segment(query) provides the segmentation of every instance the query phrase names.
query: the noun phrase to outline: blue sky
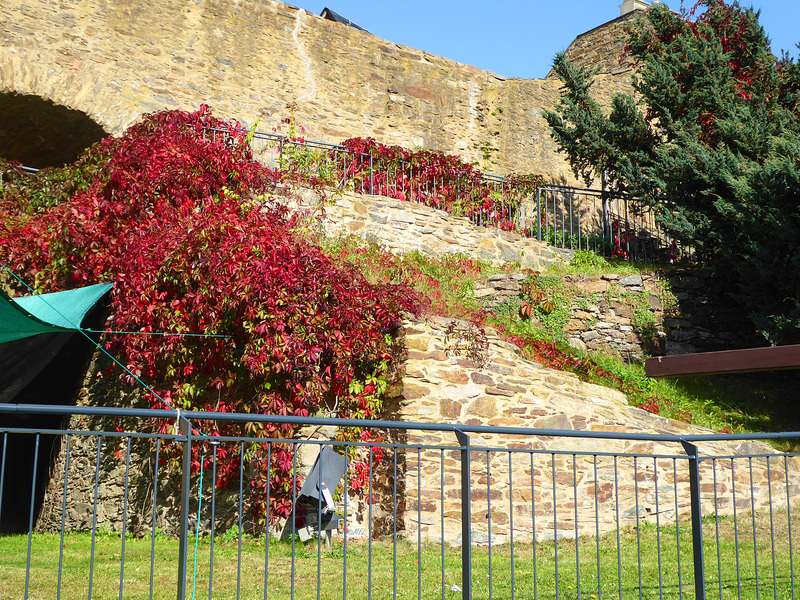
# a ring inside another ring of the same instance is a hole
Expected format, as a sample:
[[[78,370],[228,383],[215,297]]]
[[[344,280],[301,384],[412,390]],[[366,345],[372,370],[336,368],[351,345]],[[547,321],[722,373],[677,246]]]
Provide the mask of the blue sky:
[[[326,6],[381,38],[495,72],[506,77],[541,78],[547,74],[556,51],[564,50],[576,36],[619,16],[619,6],[622,0],[527,0],[458,1],[436,0],[295,0],[288,2],[318,16]],[[781,49],[789,50],[796,58],[798,54],[795,44],[800,41],[800,0],[760,0],[752,5],[762,11],[761,22],[772,41],[773,52],[777,55]],[[680,8],[680,0],[667,0],[667,5],[676,10]],[[695,0],[689,0],[686,5],[691,7]],[[739,2],[744,6],[750,6],[749,2]]]

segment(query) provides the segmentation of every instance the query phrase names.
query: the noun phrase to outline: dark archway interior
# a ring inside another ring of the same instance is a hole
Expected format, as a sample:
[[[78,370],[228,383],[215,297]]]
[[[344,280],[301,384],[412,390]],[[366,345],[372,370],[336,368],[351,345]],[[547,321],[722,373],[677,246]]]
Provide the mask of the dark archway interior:
[[[56,332],[42,334],[0,344],[0,402],[18,404],[47,404],[59,406],[74,406],[97,340],[93,334],[93,342],[78,332]],[[53,462],[60,449],[61,435],[18,433],[0,433],[0,534],[25,532],[29,531],[31,522],[35,523],[44,500]],[[0,414],[0,428],[24,428],[57,430],[65,426],[68,420],[58,415]],[[107,311],[101,302],[94,306],[84,318],[81,324],[83,328],[99,328],[105,320]]]
[[[61,106],[37,96],[11,93],[0,93],[0,157],[17,161],[28,167],[40,168],[49,167],[60,167],[74,162],[83,150],[108,135],[104,129],[83,112]]]

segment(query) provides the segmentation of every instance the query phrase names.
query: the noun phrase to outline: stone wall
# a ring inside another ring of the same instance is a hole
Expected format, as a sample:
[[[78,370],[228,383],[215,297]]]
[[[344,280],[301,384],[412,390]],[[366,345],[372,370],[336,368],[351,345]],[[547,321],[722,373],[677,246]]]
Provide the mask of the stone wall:
[[[515,539],[541,539],[593,534],[610,531],[618,525],[625,527],[641,522],[674,522],[676,509],[683,519],[689,510],[689,479],[685,460],[633,458],[634,453],[685,457],[680,444],[556,437],[505,434],[500,435],[472,434],[472,523],[475,543],[486,543],[491,532],[493,544],[509,540],[512,514]],[[520,357],[516,348],[498,339],[491,329],[485,330],[489,342],[488,353],[478,361],[458,351],[451,320],[434,318],[423,322],[407,322],[405,330],[408,353],[402,384],[391,404],[402,421],[555,429],[575,432],[659,433],[680,436],[712,433],[706,429],[657,416],[628,405],[624,395],[614,390],[582,382],[570,374],[552,370]],[[432,432],[409,432],[404,441],[429,447],[407,458],[403,486],[406,492],[403,520],[406,535],[414,539],[419,527],[424,538],[441,539],[444,520],[444,540],[460,544],[461,489],[459,477],[460,451],[446,449],[455,445],[455,435]],[[754,458],[752,475],[747,460],[739,461],[732,477],[730,460],[701,462],[703,514],[713,513],[715,505],[720,514],[732,514],[735,488],[736,511],[784,506],[788,495],[794,502],[800,499],[800,481],[792,479],[787,486],[787,473],[796,473],[800,459],[794,456],[787,472],[781,459]],[[699,443],[701,456],[735,456],[741,453],[774,454],[767,444],[734,441]],[[456,328],[478,335],[470,324],[456,322]],[[615,462],[602,453],[626,454]],[[498,448],[489,454],[481,449]]]
[[[490,327],[480,332],[464,321],[436,318],[403,322],[407,353],[401,381],[389,391],[386,400],[387,418],[410,422],[497,426],[581,432],[609,432],[612,438],[603,440],[539,435],[471,434],[471,503],[475,543],[504,543],[511,535],[511,518],[516,539],[543,539],[602,533],[640,521],[668,523],[678,512],[683,520],[690,509],[686,460],[639,458],[635,464],[632,454],[684,457],[681,445],[615,439],[614,434],[656,433],[680,436],[712,433],[708,430],[658,416],[628,405],[624,395],[612,389],[581,382],[575,375],[546,368],[519,356],[518,348],[499,339]],[[103,530],[120,531],[124,521],[128,531],[145,535],[152,529],[155,441],[133,439],[130,445],[116,437],[64,436],[37,526],[37,531],[76,531],[90,529],[94,521]],[[461,509],[460,454],[454,434],[411,430],[400,435],[389,433],[389,441],[407,444],[413,448],[398,455],[398,531],[413,539],[419,530],[424,539],[461,543]],[[734,441],[700,443],[701,456],[763,455],[752,462],[752,473],[747,458],[739,460],[733,477],[730,459],[701,463],[703,511],[731,514],[735,489],[737,511],[783,506],[787,499],[800,501],[800,482],[786,475],[800,472],[800,457],[789,458],[787,471],[781,457],[768,462],[763,456],[776,454],[767,444]],[[156,525],[163,533],[176,534],[179,514],[179,472],[163,464],[159,465]],[[390,475],[375,469],[377,502],[372,508],[373,532],[386,533],[394,527]],[[116,401],[119,387],[99,379],[96,362],[87,378],[78,404],[104,405]],[[216,529],[221,532],[238,522],[238,493],[235,489],[216,493]],[[68,428],[77,431],[111,431],[118,422],[103,418],[73,417]],[[367,532],[368,505],[351,498],[351,528]],[[207,473],[204,488],[203,530],[208,530],[211,487]],[[298,462],[304,472],[316,458],[312,446]],[[192,498],[190,527],[196,527],[197,501]],[[136,431],[147,425],[128,419],[125,430]],[[468,349],[474,339],[484,335],[487,343]],[[246,530],[254,526],[249,513],[243,514]],[[330,439],[330,430],[313,436]],[[62,502],[68,507],[62,523]],[[604,453],[622,455],[616,461]],[[191,489],[200,484],[196,474]],[[136,394],[127,399],[137,405]]]
[[[607,274],[600,276],[563,276],[564,292],[572,297],[568,305],[569,316],[564,324],[565,340],[573,347],[582,351],[603,351],[612,353],[628,361],[642,362],[645,356],[663,355],[668,353],[671,341],[665,327],[665,315],[672,314],[671,305],[665,309],[662,299],[665,295],[662,283],[657,275],[635,275],[624,277],[614,274]],[[512,308],[515,313],[521,302],[522,284],[528,277],[524,272],[508,273],[489,276],[484,284],[479,284],[476,290],[476,296],[485,306],[497,310]]]
[[[188,3],[177,0],[83,0],[41,1],[5,0],[0,6],[0,101],[4,95],[38,97],[86,114],[110,134],[118,134],[145,113],[165,109],[194,109],[208,103],[218,116],[237,119],[248,127],[257,120],[262,131],[280,127],[280,121],[290,115],[286,105],[294,104],[297,122],[305,128],[304,138],[333,142],[356,136],[371,136],[385,143],[444,151],[480,163],[486,172],[540,173],[558,182],[573,182],[570,168],[556,150],[541,112],[552,108],[559,96],[559,81],[512,79],[394,43],[272,0],[204,0]],[[606,101],[616,91],[630,88],[629,75],[603,74],[592,89]]]
[[[707,270],[701,268],[692,270],[679,270],[670,272],[669,279],[676,302],[676,310],[666,318],[664,325],[669,331],[669,341],[668,354],[679,354],[759,347],[765,345],[765,339],[756,335],[752,323],[747,319],[743,319],[735,300],[729,296],[717,293],[711,275]]]
[[[551,247],[536,240],[523,237],[513,232],[503,231],[496,228],[476,226],[467,218],[451,216],[447,212],[415,203],[375,196],[346,193],[335,198],[333,203],[325,206],[324,231],[328,236],[355,235],[365,240],[376,242],[390,250],[400,253],[416,251],[433,256],[444,254],[461,254],[497,265],[517,262],[520,268],[546,269],[551,265],[568,263],[574,253],[570,251]],[[317,201],[312,194],[305,194],[306,206]]]
[[[479,342],[482,335],[466,323],[438,318],[403,323],[407,355],[401,381],[386,397],[387,417],[404,421],[585,431],[687,435],[710,432],[631,407],[621,392],[581,382],[573,375],[549,369],[520,357],[517,347],[500,340],[492,329],[485,329],[487,347]],[[571,510],[593,511],[594,494],[597,489],[602,532],[614,527],[617,496],[624,525],[667,515],[678,496],[678,513],[688,510],[687,474],[683,471],[671,473],[672,463],[646,464],[633,473],[631,459],[619,459],[619,485],[611,489],[615,470],[606,462],[595,477],[592,453],[636,453],[681,455],[680,447],[633,441],[475,435],[474,446],[506,448],[519,453],[508,477],[508,453],[474,452],[473,515],[477,542],[488,540],[490,513],[493,541],[504,541],[510,533],[510,508],[513,500],[514,530],[538,536],[574,535],[575,525]],[[415,250],[435,255],[455,251],[499,264],[519,263],[521,268],[542,269],[569,259],[570,253],[493,229],[473,226],[469,221],[427,207],[386,198],[345,194],[326,207],[322,225],[330,235],[355,233],[400,252]],[[677,332],[703,331],[667,302],[657,276],[601,277],[570,277],[567,283],[579,287],[585,301],[574,301],[568,329],[573,343],[617,352],[632,359],[643,352],[644,339],[633,325],[630,305],[623,296],[639,294],[661,324],[682,315]],[[440,524],[444,516],[446,540],[458,543],[461,499],[458,472],[460,456],[453,435],[410,432],[397,441],[441,448],[406,454],[401,465],[401,528],[412,537],[421,523],[426,538],[441,536]],[[155,467],[152,441],[119,446],[116,438],[104,438],[99,479],[97,516],[100,523],[114,530],[121,529],[125,492],[123,458],[130,456],[132,478],[128,491],[129,528],[140,531],[151,527],[152,496],[149,486]],[[67,447],[70,451],[67,529],[85,529],[94,517],[94,468],[97,458],[97,438],[74,437],[62,444],[38,528],[46,531],[60,528]],[[787,498],[785,474],[775,460],[769,470],[763,458],[754,460],[753,483],[757,493],[751,504],[748,478],[734,477],[739,510],[766,506],[765,481],[771,480],[775,498]],[[490,307],[514,301],[527,274],[511,271],[492,276],[475,294]],[[119,390],[102,377],[103,365],[96,362],[90,369],[78,403],[100,406],[119,402]],[[161,470],[157,525],[164,531],[175,532],[178,482],[174,471]],[[731,510],[732,480],[729,463],[703,463],[706,482],[716,472],[719,485],[704,488],[704,506],[709,510],[715,493],[721,511]],[[704,443],[704,454],[773,453],[766,444]],[[238,495],[220,494],[217,514],[221,528],[236,522]],[[75,417],[69,427],[76,430],[100,430],[112,426],[106,421]],[[673,282],[693,291],[704,290],[704,280],[678,273]],[[382,506],[374,507],[376,523],[391,524],[385,494]],[[579,533],[593,533],[594,521],[580,517]],[[672,342],[663,329],[655,330],[667,352]],[[135,393],[121,402],[134,406],[140,401]],[[440,492],[441,464],[446,467],[445,488]],[[670,483],[656,495],[655,479]],[[792,499],[800,492],[794,481],[787,492]],[[304,203],[314,207],[315,195],[306,193]],[[590,457],[572,457],[571,451],[589,451]],[[301,461],[307,468],[314,459],[313,451]],[[573,480],[579,483],[577,505]],[[362,521],[367,507],[359,508]],[[129,431],[140,427],[130,421]]]
[[[632,64],[624,58],[627,41],[627,31],[634,22],[642,17],[642,11],[637,10],[629,13],[580,35],[572,42],[565,52],[566,58],[576,66],[596,70],[603,75],[618,75],[629,74],[632,69]],[[558,79],[552,69],[545,78],[549,79]]]

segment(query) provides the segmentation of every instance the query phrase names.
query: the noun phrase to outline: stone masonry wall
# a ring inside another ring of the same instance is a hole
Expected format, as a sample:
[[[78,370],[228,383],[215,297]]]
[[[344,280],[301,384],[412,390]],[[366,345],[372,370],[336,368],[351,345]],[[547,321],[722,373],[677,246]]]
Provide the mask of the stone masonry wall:
[[[549,369],[521,357],[516,347],[500,340],[492,329],[485,329],[488,350],[475,343],[482,335],[466,323],[433,318],[404,323],[407,354],[401,382],[387,395],[387,417],[416,422],[635,433],[696,434],[710,431],[664,418],[627,405],[625,396],[614,390],[581,382],[573,375]],[[575,535],[574,509],[594,515],[594,498],[597,491],[601,532],[614,527],[617,507],[624,525],[674,514],[676,490],[679,514],[688,510],[688,483],[684,460],[676,471],[671,462],[644,463],[634,472],[631,458],[620,459],[617,485],[613,465],[601,460],[595,477],[594,453],[682,454],[680,447],[633,441],[474,435],[473,447],[499,447],[516,453],[509,469],[509,452],[473,451],[473,523],[476,542],[505,540],[510,534],[512,514],[514,532],[542,537]],[[511,262],[537,270],[570,259],[569,253],[489,228],[473,226],[467,221],[424,206],[379,197],[344,195],[325,209],[324,227],[330,235],[355,233],[377,241],[395,251],[459,252],[499,264]],[[407,454],[401,467],[401,529],[413,536],[421,524],[423,536],[459,543],[461,495],[459,480],[460,453],[451,434],[409,432],[400,442],[440,447]],[[575,302],[569,327],[573,343],[618,351],[621,355],[642,353],[642,340],[633,330],[626,303],[615,300],[623,293],[643,293],[652,311],[664,313],[654,277],[608,275],[584,279],[572,276],[570,284],[582,286],[591,303]],[[97,517],[104,526],[118,531],[122,525],[125,469],[120,460],[130,455],[133,477],[128,490],[129,528],[140,531],[151,526],[152,495],[149,486],[155,466],[150,442],[132,444],[130,449],[106,437],[101,467]],[[62,443],[38,529],[59,529],[67,447],[70,451],[67,530],[88,528],[94,515],[94,473],[98,439],[73,437]],[[729,462],[703,463],[704,505],[709,510],[715,498],[720,511],[732,510],[733,485],[740,511],[767,505],[766,481],[779,503],[798,496],[800,481],[787,484],[782,464],[754,458],[753,478],[731,475]],[[490,278],[475,294],[489,305],[504,303],[518,295],[522,273],[510,272]],[[92,365],[78,403],[96,405],[119,402],[119,391],[101,376],[103,365]],[[175,530],[178,481],[165,469],[160,475],[158,526],[166,532]],[[703,454],[735,455],[741,452],[772,454],[771,448],[762,444],[704,443]],[[220,495],[218,511],[220,530],[237,518],[236,494]],[[69,428],[97,430],[110,425],[76,416]],[[581,516],[577,528],[578,534],[594,533],[594,521]],[[386,507],[377,507],[380,522],[387,523]],[[791,472],[798,472],[800,457],[791,460]],[[699,285],[696,280],[682,275],[685,286]],[[136,406],[138,396],[134,394],[122,401]],[[301,461],[307,468],[315,457],[313,452]],[[691,322],[686,320],[677,331],[689,331]],[[589,457],[573,456],[572,451],[589,451]],[[751,503],[749,491],[751,482],[757,494]],[[708,484],[716,468],[717,486]],[[306,203],[314,202],[314,194],[306,194]]]
[[[200,0],[188,3],[180,0],[60,0],[4,0],[0,5],[0,94],[36,96],[86,114],[111,134],[118,134],[145,113],[166,109],[193,110],[208,103],[220,117],[237,119],[248,127],[257,121],[260,130],[276,129],[289,114],[287,105],[294,104],[297,123],[305,128],[304,137],[333,143],[355,136],[371,136],[385,143],[444,151],[480,163],[486,172],[540,173],[557,182],[573,182],[571,171],[552,141],[541,111],[551,109],[559,97],[559,81],[512,79],[388,41],[272,0]],[[592,88],[605,103],[617,91],[630,89],[629,74],[602,74]],[[491,159],[482,160],[486,149]]]
[[[578,67],[584,67],[588,69],[596,69],[600,74],[617,75],[628,73],[632,70],[632,65],[624,59],[624,50],[627,43],[627,30],[635,20],[641,18],[642,11],[633,11],[609,22],[580,35],[572,42],[565,52],[566,58]],[[552,70],[547,74],[547,79],[558,79]]]
[[[617,512],[621,528],[638,522],[674,521],[676,511],[683,516],[689,511],[689,479],[685,461],[634,459],[629,454],[658,454],[665,456],[685,456],[680,445],[636,441],[472,434],[472,524],[475,543],[508,541],[512,524],[516,539],[541,539],[596,534],[595,518],[601,533],[615,529]],[[683,435],[712,433],[706,429],[657,416],[628,405],[623,393],[582,382],[570,374],[552,370],[520,357],[515,347],[499,340],[491,329],[485,330],[490,348],[481,360],[469,359],[458,347],[459,336],[453,336],[453,321],[436,318],[420,322],[406,322],[405,331],[408,353],[402,383],[391,403],[398,417],[405,421],[567,430],[571,432],[656,433]],[[460,451],[446,449],[455,445],[455,435],[426,432],[409,432],[405,442],[430,447],[406,458],[404,485],[406,500],[403,522],[406,535],[414,539],[419,527],[424,538],[460,543],[461,525]],[[781,458],[770,460],[754,458],[752,476],[747,459],[738,462],[733,478],[730,460],[701,462],[702,511],[733,512],[734,487],[737,511],[784,506],[788,495],[793,503],[800,499],[800,481],[794,478],[787,484],[787,473],[797,473],[800,457],[791,458],[787,472]],[[773,450],[765,444],[732,441],[699,443],[701,456],[734,456],[742,452],[772,454]],[[456,323],[456,329],[476,333],[467,323]],[[602,454],[628,454],[615,462]],[[488,453],[481,449],[497,447],[500,451]]]
[[[324,230],[328,236],[355,235],[363,239],[376,242],[390,250],[401,253],[416,251],[433,256],[459,253],[497,265],[519,262],[520,268],[544,269],[555,264],[562,264],[569,261],[573,255],[571,251],[551,247],[536,240],[523,237],[513,232],[502,231],[496,228],[475,226],[467,218],[450,216],[447,212],[419,204],[377,196],[359,195],[347,193],[335,199],[333,204],[325,205]],[[313,195],[305,194],[305,201],[307,205],[315,202]]]

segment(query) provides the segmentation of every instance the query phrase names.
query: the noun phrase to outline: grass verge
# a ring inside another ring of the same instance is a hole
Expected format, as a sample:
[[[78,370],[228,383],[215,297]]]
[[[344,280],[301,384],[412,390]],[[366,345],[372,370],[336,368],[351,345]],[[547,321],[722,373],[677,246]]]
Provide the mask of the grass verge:
[[[429,543],[418,544],[413,540],[347,541],[335,539],[330,549],[314,540],[303,545],[229,534],[215,538],[212,564],[210,539],[191,540],[187,576],[187,597],[228,599],[293,598],[302,600],[345,598],[449,599],[462,597],[461,547]],[[647,525],[594,538],[548,540],[534,544],[519,532],[516,543],[472,548],[473,597],[576,600],[608,598],[695,598],[691,527],[687,519],[659,527]],[[120,536],[111,534],[92,536],[88,533],[66,535],[62,553],[58,534],[35,534],[30,538],[31,564],[26,570],[29,537],[25,534],[0,536],[0,597],[12,598],[64,598],[149,598],[152,578],[153,598],[174,597],[177,587],[178,541],[162,537],[125,540],[124,554]],[[789,511],[784,508],[769,514],[703,519],[706,590],[709,598],[792,598],[793,580],[799,567],[789,552],[800,545],[800,509]]]

